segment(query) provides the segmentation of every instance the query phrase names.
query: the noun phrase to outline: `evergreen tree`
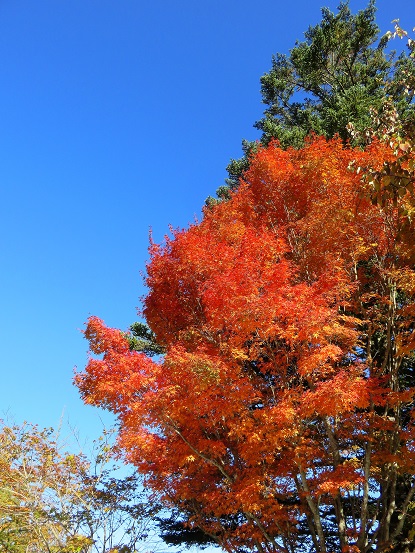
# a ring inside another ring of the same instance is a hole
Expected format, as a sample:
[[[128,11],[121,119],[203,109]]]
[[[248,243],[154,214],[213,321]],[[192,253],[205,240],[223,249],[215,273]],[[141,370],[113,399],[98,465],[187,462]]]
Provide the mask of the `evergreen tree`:
[[[349,140],[353,146],[363,145],[362,139],[366,129],[372,126],[371,111],[381,112],[385,105],[392,104],[404,126],[412,123],[414,119],[413,97],[407,91],[406,82],[415,76],[414,61],[406,51],[397,56],[395,52],[385,52],[392,33],[388,33],[379,39],[379,28],[375,21],[376,8],[374,0],[370,0],[368,6],[355,15],[351,13],[348,3],[341,3],[336,14],[326,8],[322,8],[322,21],[305,32],[305,40],[297,43],[288,55],[279,53],[273,56],[271,70],[261,77],[262,102],[267,106],[263,118],[253,125],[262,132],[260,143],[266,145],[273,139],[277,139],[283,148],[291,147],[300,148],[304,143],[305,137],[313,133],[329,138],[338,134],[346,144]],[[249,167],[249,156],[256,148],[256,142],[243,141],[243,158],[232,159],[227,168],[229,175],[226,186],[218,189],[217,196],[226,199],[229,190],[238,186],[240,176]],[[353,138],[348,131],[351,124],[358,138]],[[216,200],[208,199],[208,203]]]

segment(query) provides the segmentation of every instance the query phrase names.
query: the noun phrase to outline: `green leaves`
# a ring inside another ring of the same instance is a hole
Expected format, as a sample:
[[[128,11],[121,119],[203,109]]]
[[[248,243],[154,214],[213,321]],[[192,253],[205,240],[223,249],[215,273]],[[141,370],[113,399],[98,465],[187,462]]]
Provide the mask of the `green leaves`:
[[[413,57],[414,42],[408,41],[408,53],[403,52],[398,56],[386,53],[388,42],[394,35],[390,32],[379,39],[379,31],[375,19],[375,1],[371,0],[366,8],[355,14],[351,13],[348,3],[341,3],[336,14],[324,7],[321,22],[305,31],[305,41],[297,42],[288,54],[278,53],[272,57],[272,68],[261,77],[262,102],[267,106],[263,118],[253,125],[262,132],[260,142],[265,145],[275,138],[283,148],[291,147],[302,148],[306,137],[312,133],[330,138],[338,134],[344,142],[356,146],[365,146],[367,142],[366,132],[373,122],[371,111],[381,112],[386,104],[392,104],[398,117],[404,125],[414,120],[413,89],[410,84],[415,78],[415,69]],[[250,157],[255,150],[254,145],[243,145],[244,156],[238,160],[232,160],[227,169],[229,173],[228,185],[232,190],[238,187],[240,178],[249,167]],[[395,36],[404,36],[398,25]],[[225,194],[221,188],[222,199]]]
[[[319,25],[309,28],[305,35],[306,40],[296,45],[290,52],[290,56],[278,55],[274,57],[271,71],[261,78],[263,102],[269,106],[265,113],[265,117],[255,125],[264,132],[262,139],[265,143],[272,138],[278,138],[284,146],[289,145],[287,132],[294,127],[300,127],[304,137],[312,131],[330,137],[337,133],[346,141],[349,137],[345,126],[350,122],[363,129],[368,121],[368,109],[370,105],[379,105],[384,95],[383,87],[392,64],[391,60],[382,52],[386,41],[382,42],[383,48],[374,47],[378,34],[378,28],[375,23],[375,6],[372,0],[366,9],[353,16],[347,4],[341,4],[338,13],[334,14],[327,9],[322,10],[323,18]],[[275,128],[270,127],[269,119],[275,120]]]
[[[151,330],[145,323],[135,322],[130,327],[130,334],[126,334],[125,336],[129,342],[130,350],[144,353],[149,356],[160,355],[164,353],[165,351],[164,347],[157,343],[154,333]]]

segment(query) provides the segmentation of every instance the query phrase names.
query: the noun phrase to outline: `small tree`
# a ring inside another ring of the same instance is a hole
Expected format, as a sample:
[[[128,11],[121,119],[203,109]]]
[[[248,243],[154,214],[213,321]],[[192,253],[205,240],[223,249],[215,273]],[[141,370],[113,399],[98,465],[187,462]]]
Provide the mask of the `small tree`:
[[[92,461],[81,453],[75,454],[62,451],[52,430],[39,428],[33,425],[26,424],[22,426],[2,426],[0,434],[0,551],[7,553],[87,553],[91,552],[102,553],[119,550],[125,553],[132,553],[141,548],[140,543],[148,534],[150,524],[148,505],[140,491],[140,483],[135,475],[118,476],[112,463],[113,448],[109,444],[109,433],[96,442]]]

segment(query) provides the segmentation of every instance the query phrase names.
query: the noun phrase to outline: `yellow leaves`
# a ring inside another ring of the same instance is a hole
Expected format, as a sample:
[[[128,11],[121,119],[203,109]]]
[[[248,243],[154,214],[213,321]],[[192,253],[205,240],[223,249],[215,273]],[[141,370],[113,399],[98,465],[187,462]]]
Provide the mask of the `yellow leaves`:
[[[376,242],[369,243],[361,236],[359,236],[354,238],[354,247],[351,253],[354,264],[362,260],[370,258],[374,253],[378,247],[378,243]]]
[[[79,553],[83,551],[89,550],[89,548],[93,545],[95,540],[82,535],[74,535],[69,538],[66,542],[64,546],[60,548],[60,553]]]
[[[81,453],[69,453],[64,451],[52,429],[39,429],[36,425],[25,424],[21,426],[7,427],[2,424],[0,430],[0,515],[1,551],[19,551],[77,553],[89,550],[94,542],[98,550],[107,550],[107,543],[103,538],[104,533],[109,541],[122,527],[127,528],[132,521],[132,536],[137,535],[129,508],[138,505],[137,480],[132,476],[122,479],[116,476],[114,458],[107,449],[115,450],[108,443],[110,432],[105,432],[104,440],[91,446],[89,459]],[[108,463],[111,457],[111,470]]]
[[[406,293],[413,295],[415,295],[415,271],[408,267],[404,267],[390,272],[389,273],[391,280],[395,282],[399,289]]]
[[[196,359],[194,362],[190,362],[189,366],[190,370],[194,373],[196,377],[201,390],[202,391],[211,385],[219,381],[219,371],[217,366],[209,361]]]
[[[232,348],[230,352],[232,356],[236,361],[241,362],[245,361],[249,359],[249,355],[247,354],[246,350],[239,348]]]

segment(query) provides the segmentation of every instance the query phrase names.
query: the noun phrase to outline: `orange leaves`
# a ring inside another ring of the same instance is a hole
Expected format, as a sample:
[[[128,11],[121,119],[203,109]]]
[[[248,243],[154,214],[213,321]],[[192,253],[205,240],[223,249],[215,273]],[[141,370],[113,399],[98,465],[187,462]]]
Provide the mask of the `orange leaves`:
[[[127,458],[143,472],[154,489],[165,492],[170,502],[191,511],[192,523],[221,535],[228,545],[237,542],[249,548],[278,536],[295,542],[298,529],[313,517],[328,517],[344,490],[352,490],[359,502],[370,474],[373,497],[380,491],[376,480],[383,459],[396,460],[399,452],[406,452],[402,466],[413,467],[413,446],[405,448],[399,442],[415,440],[410,407],[413,401],[412,366],[415,343],[413,328],[415,276],[406,251],[414,247],[406,240],[402,249],[399,237],[400,215],[393,204],[373,205],[359,176],[351,167],[372,164],[376,171],[391,154],[376,142],[366,152],[343,147],[339,140],[312,139],[302,150],[282,150],[274,143],[258,150],[238,190],[228,201],[207,209],[201,222],[166,239],[164,245],[151,245],[146,281],[150,291],[144,301],[144,315],[166,353],[158,363],[130,350],[121,332],[107,328],[98,318],[91,318],[85,331],[93,353],[104,354],[102,359],[91,359],[84,373],[75,377],[85,401],[111,408],[120,418],[120,443]],[[397,428],[393,420],[406,420],[406,428]]]
[[[144,381],[148,387],[148,381],[154,380],[154,376],[157,372],[157,364],[145,355],[129,351],[128,342],[119,330],[109,328],[99,319],[95,317],[90,317],[85,334],[90,341],[91,351],[96,354],[104,353],[103,359],[91,358],[84,373],[76,373],[74,380],[86,402],[107,407],[119,413],[129,410],[132,398],[138,397]]]
[[[265,220],[269,226],[273,226],[280,235],[286,236],[295,260],[299,263],[302,274],[306,279],[314,279],[325,271],[344,268],[344,262],[350,262],[354,255],[355,241],[362,237],[369,243],[369,238],[379,234],[379,226],[383,225],[381,214],[360,194],[362,187],[360,177],[350,169],[351,164],[369,163],[375,161],[365,152],[344,148],[340,140],[332,140],[328,141],[323,138],[317,138],[307,143],[303,150],[289,149],[283,152],[274,143],[259,151],[244,177],[253,194],[261,220]],[[379,156],[380,145],[375,153]]]
[[[345,462],[333,469],[333,470],[321,473],[316,484],[316,495],[320,496],[324,494],[328,494],[334,497],[338,496],[341,492],[355,488],[364,481],[360,468],[360,464],[356,458]]]
[[[309,391],[305,394],[302,411],[303,417],[308,417],[314,414],[331,417],[338,416],[360,409],[367,408],[370,402],[371,382],[362,377],[362,369],[352,366],[339,372],[329,379],[318,384],[315,390]]]
[[[89,342],[91,351],[96,354],[101,354],[111,349],[120,352],[124,352],[128,350],[128,342],[119,330],[106,327],[102,320],[97,317],[90,317],[85,332],[85,337]]]
[[[298,362],[298,369],[300,374],[305,377],[315,375],[318,379],[327,377],[328,376],[332,376],[333,372],[333,365],[343,357],[343,352],[341,348],[333,344],[328,344],[324,346],[318,345],[313,347],[310,343],[309,352],[306,352]]]

